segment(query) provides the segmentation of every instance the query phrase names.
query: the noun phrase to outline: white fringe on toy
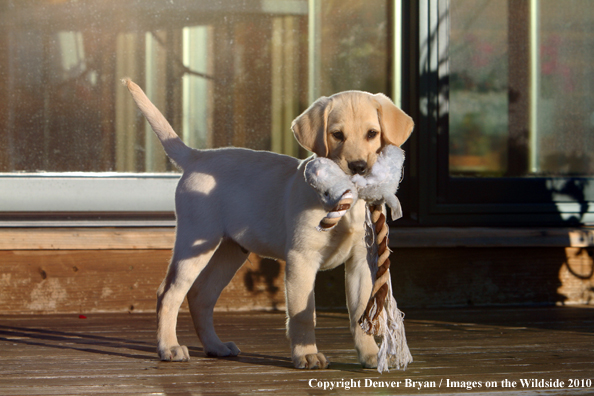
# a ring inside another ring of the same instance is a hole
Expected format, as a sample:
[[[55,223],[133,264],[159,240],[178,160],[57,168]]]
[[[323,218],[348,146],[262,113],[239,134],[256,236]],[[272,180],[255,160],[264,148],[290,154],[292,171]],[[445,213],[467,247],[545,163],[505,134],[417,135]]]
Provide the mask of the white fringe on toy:
[[[386,300],[384,308],[375,322],[378,324],[375,334],[381,337],[381,342],[377,362],[378,363],[377,370],[381,373],[389,370],[390,367],[398,369],[406,370],[408,364],[413,362],[413,358],[408,347],[403,320],[405,315],[398,309],[396,301],[392,294],[391,280],[388,281],[389,290],[389,294]]]
[[[403,320],[405,315],[398,309],[396,300],[393,296],[391,281],[388,273],[387,281],[388,287],[388,295],[384,302],[384,306],[378,317],[375,317],[379,307],[376,306],[377,302],[374,298],[374,304],[367,317],[363,318],[360,324],[361,328],[368,334],[380,337],[380,348],[377,357],[377,369],[379,373],[388,372],[390,367],[405,370],[409,363],[413,363],[413,358],[408,347]],[[366,224],[367,242],[370,255],[369,259],[369,263],[374,282],[374,291],[378,264],[377,244],[374,225],[371,221],[371,217],[368,209],[366,219]],[[369,244],[372,240],[373,244]]]

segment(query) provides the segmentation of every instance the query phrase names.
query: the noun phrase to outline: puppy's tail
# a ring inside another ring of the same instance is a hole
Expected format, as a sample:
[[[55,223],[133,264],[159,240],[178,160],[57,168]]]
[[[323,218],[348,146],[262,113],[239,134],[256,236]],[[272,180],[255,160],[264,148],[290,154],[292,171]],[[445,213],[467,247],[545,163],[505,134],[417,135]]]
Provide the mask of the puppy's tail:
[[[170,159],[183,169],[185,168],[191,158],[193,150],[184,143],[175,132],[169,123],[158,109],[149,99],[139,86],[128,78],[126,78],[121,81],[129,90],[137,106],[146,118],[162,144],[166,153]]]

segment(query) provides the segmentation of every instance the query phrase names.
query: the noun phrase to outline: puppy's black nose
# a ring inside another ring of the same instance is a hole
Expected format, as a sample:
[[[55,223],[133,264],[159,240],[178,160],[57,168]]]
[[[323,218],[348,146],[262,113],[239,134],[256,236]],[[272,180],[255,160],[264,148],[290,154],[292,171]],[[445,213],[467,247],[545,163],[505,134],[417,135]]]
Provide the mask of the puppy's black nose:
[[[363,160],[359,160],[357,161],[349,162],[348,167],[351,171],[353,174],[357,174],[362,175],[366,173],[367,169],[367,162]]]

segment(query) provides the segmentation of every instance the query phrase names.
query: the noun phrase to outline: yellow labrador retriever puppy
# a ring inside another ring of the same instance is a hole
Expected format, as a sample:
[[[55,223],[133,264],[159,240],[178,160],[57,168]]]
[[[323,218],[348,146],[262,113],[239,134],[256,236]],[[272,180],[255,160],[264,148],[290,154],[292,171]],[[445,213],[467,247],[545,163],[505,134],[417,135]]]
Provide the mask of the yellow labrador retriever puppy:
[[[176,335],[176,324],[179,307],[187,294],[195,329],[207,356],[236,356],[241,352],[233,342],[221,342],[213,327],[213,309],[221,292],[244,262],[249,252],[286,261],[285,283],[287,314],[287,335],[290,341],[294,366],[298,368],[326,368],[330,362],[317,349],[314,332],[315,322],[314,283],[318,271],[331,269],[345,262],[346,268],[346,290],[351,329],[359,359],[364,367],[376,367],[378,347],[372,336],[365,335],[357,323],[367,304],[372,288],[364,241],[365,202],[359,200],[332,231],[320,232],[315,228],[326,214],[315,192],[304,180],[304,167],[311,158],[301,161],[288,156],[239,148],[195,150],[188,147],[180,140],[167,121],[136,84],[126,79],[126,84],[135,101],[162,143],[167,154],[183,171],[175,196],[177,223],[175,246],[167,274],[158,291],[158,352],[161,360],[184,361],[189,359],[188,348],[179,345]],[[375,162],[378,153],[385,144],[402,145],[414,129],[412,120],[383,95],[350,91],[319,99],[293,122],[292,129],[300,144],[317,155],[333,159],[346,174],[365,174]]]

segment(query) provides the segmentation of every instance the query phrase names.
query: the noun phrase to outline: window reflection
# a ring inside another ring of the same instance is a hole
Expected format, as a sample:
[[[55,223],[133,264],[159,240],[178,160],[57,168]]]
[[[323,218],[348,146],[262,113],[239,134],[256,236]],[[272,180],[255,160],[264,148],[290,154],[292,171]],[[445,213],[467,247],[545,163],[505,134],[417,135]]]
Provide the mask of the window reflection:
[[[146,122],[140,116],[119,80],[128,76],[139,83],[188,145],[199,148],[233,146],[270,150],[296,156],[304,155],[292,135],[290,123],[308,104],[308,69],[313,61],[321,65],[314,85],[318,95],[330,95],[341,90],[356,89],[388,93],[388,14],[385,1],[316,1],[322,46],[319,52],[308,53],[308,0],[193,0],[125,2],[113,0],[78,1],[62,0],[0,1],[0,91],[6,100],[0,103],[0,172],[74,171],[95,172],[175,172]]]
[[[7,100],[0,105],[0,129],[2,134],[0,148],[0,172],[73,171],[163,172],[176,171],[166,158],[160,145],[118,80],[129,76],[141,85],[187,144],[200,148],[235,145],[257,149],[271,149],[293,155],[301,154],[290,132],[290,122],[307,103],[307,92],[300,88],[307,85],[307,0],[253,1],[145,1],[141,2],[99,1],[5,1],[1,2],[0,37],[0,89]]]
[[[594,163],[591,158],[594,148],[594,74],[592,66],[594,62],[594,10],[591,2],[586,0],[563,2],[545,0],[540,2],[539,16],[539,47],[540,53],[537,127],[538,133],[535,137],[535,146],[537,154],[533,160],[533,170],[540,173],[551,174],[586,175],[594,175]]]
[[[388,2],[381,0],[322,0],[320,5],[321,19],[321,32],[322,38],[320,60],[322,70],[321,93],[327,95],[342,91],[355,89],[369,91],[373,93],[381,92],[388,93],[387,88],[390,75],[389,71],[390,53],[388,49]]]
[[[507,1],[453,1],[451,5],[450,68],[450,172],[455,173],[500,174],[505,172],[507,158],[508,118],[508,46]]]
[[[450,15],[450,123],[449,128],[450,174],[461,176],[583,176],[594,174],[594,162],[590,160],[590,154],[594,148],[594,100],[592,96],[594,77],[591,66],[594,50],[594,9],[587,0],[556,1],[456,0],[451,2]]]

